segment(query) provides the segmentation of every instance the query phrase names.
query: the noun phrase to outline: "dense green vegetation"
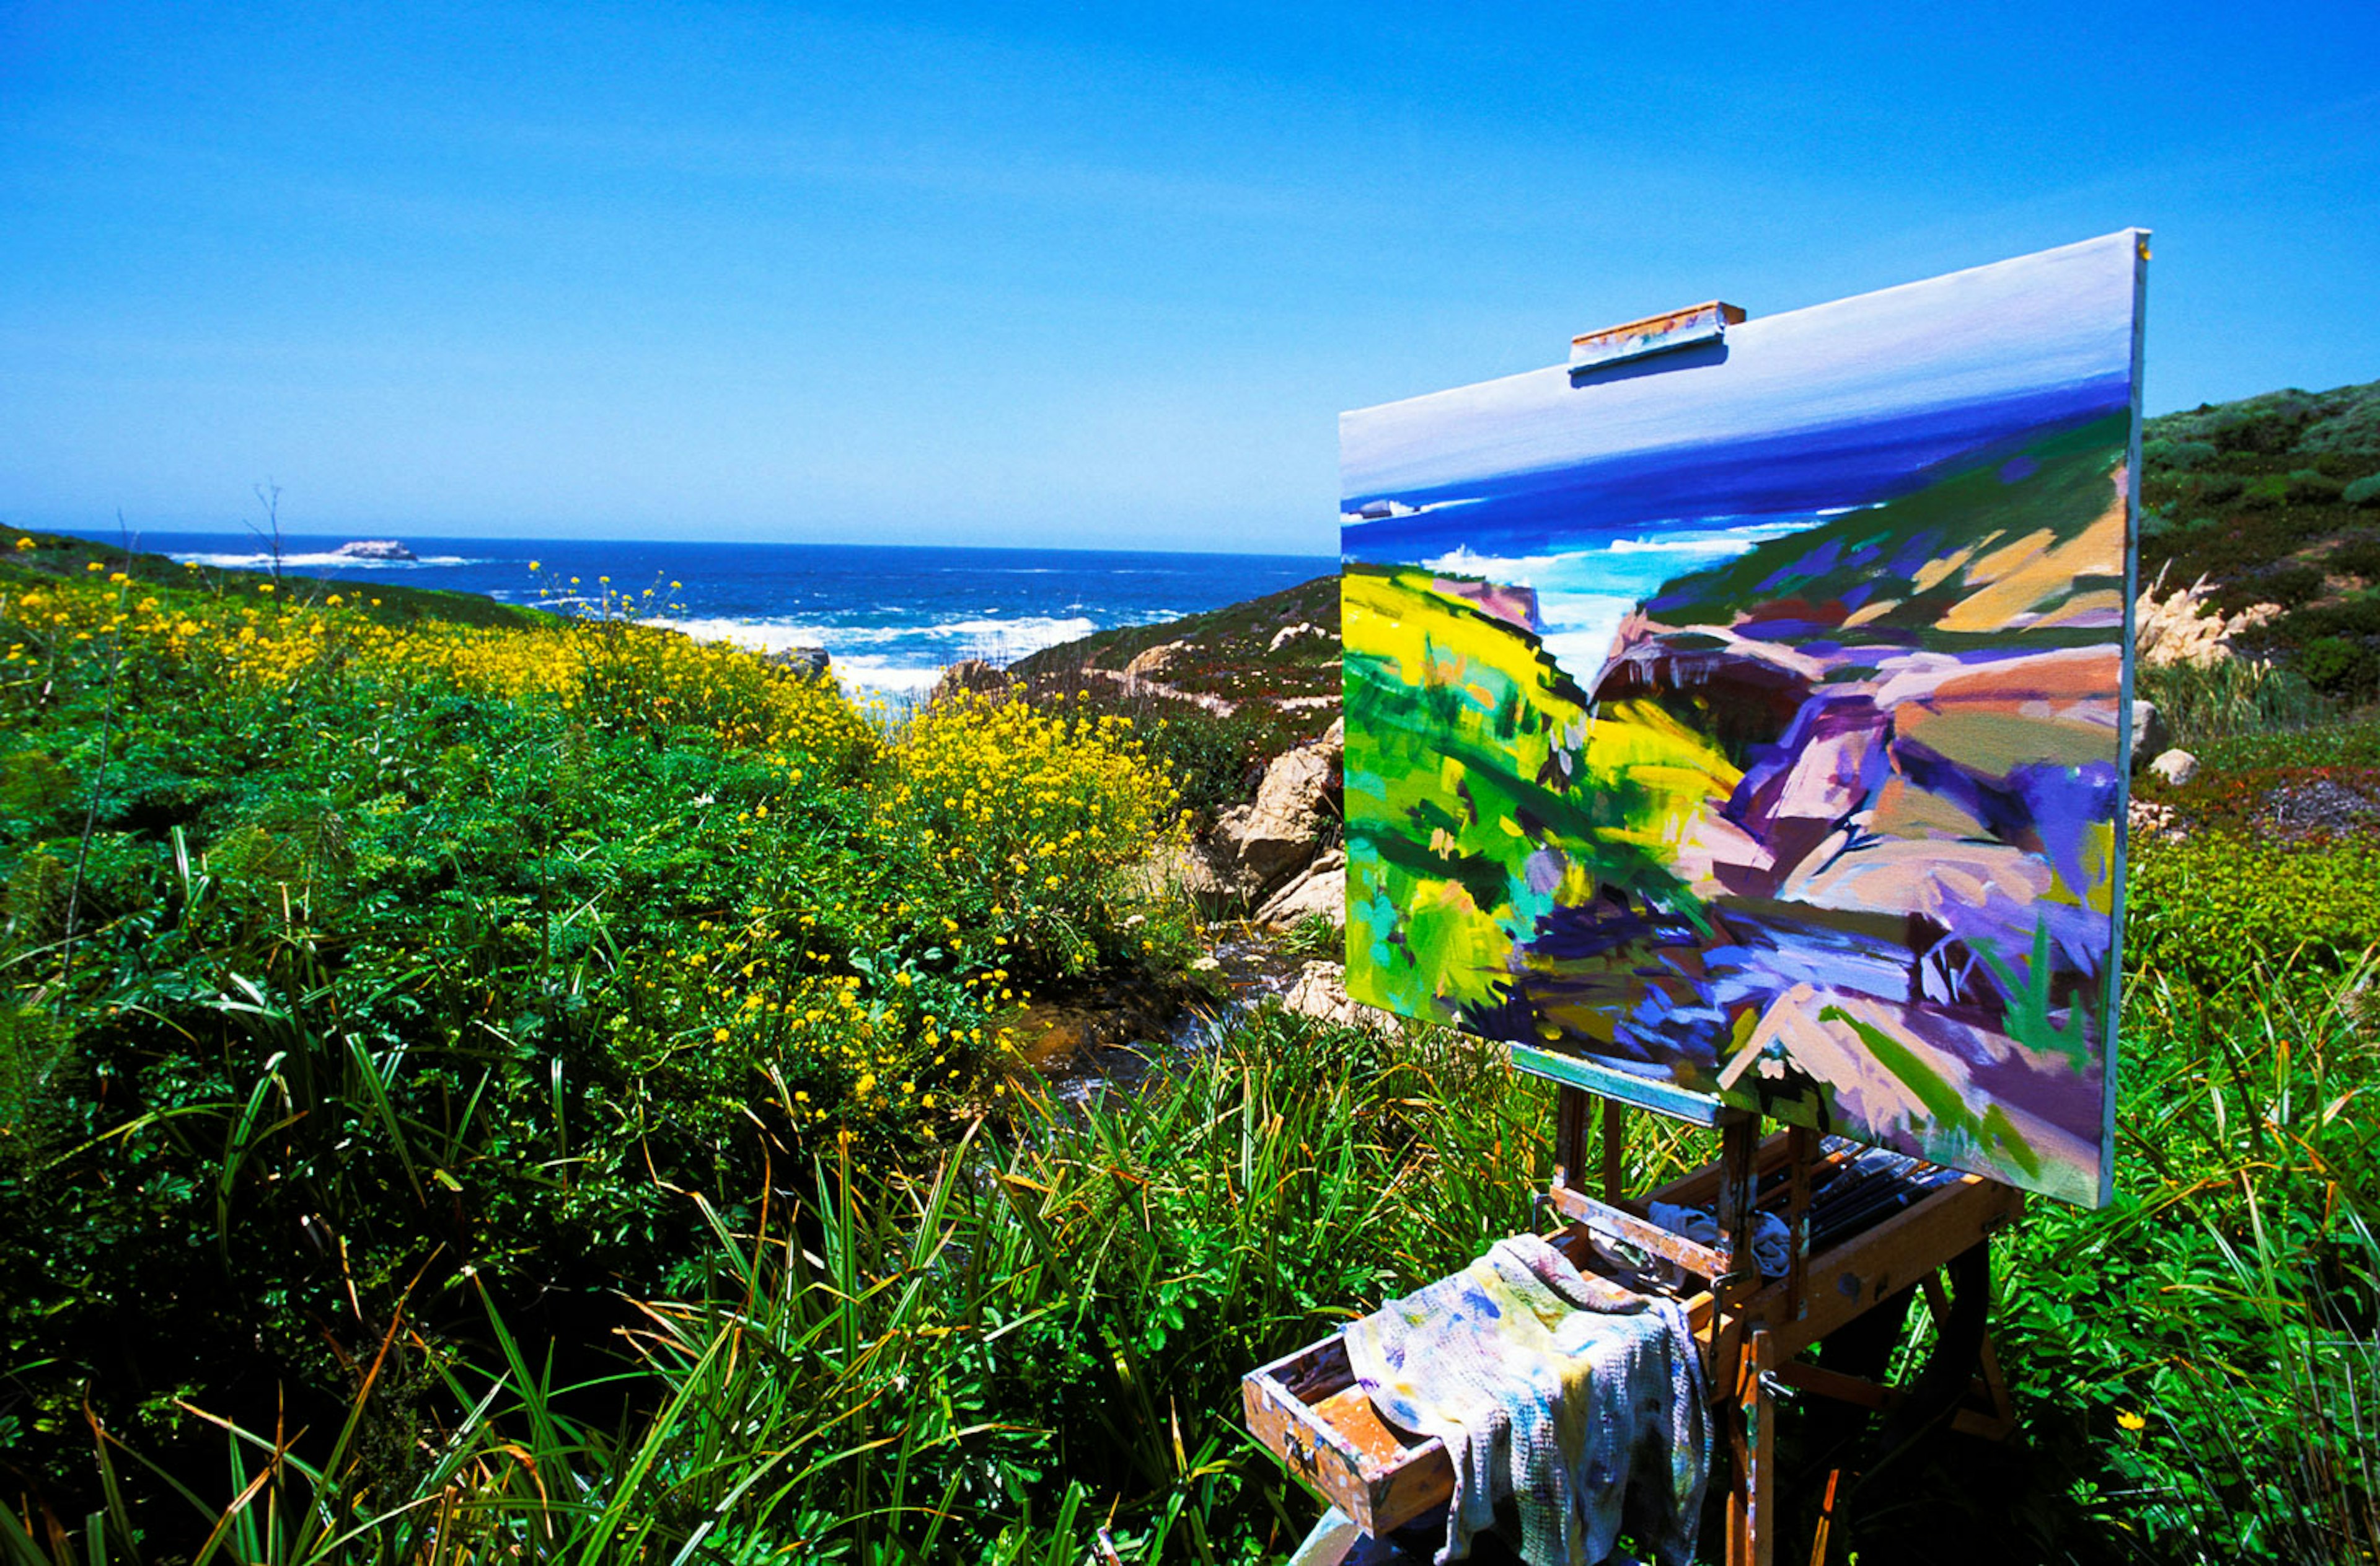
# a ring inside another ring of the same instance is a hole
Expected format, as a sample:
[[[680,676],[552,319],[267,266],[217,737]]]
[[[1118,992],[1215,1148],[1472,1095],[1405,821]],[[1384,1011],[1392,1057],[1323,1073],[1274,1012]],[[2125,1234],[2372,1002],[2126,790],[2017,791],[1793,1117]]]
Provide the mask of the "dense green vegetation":
[[[1006,1090],[1001,1023],[1038,985],[1103,967],[1179,972],[1189,957],[1187,913],[1147,891],[1135,867],[1176,828],[1172,790],[1113,717],[955,702],[888,732],[819,682],[625,620],[484,625],[385,617],[269,580],[155,583],[154,563],[95,556],[79,575],[17,565],[0,600],[0,872],[6,920],[0,965],[0,1475],[36,1514],[79,1518],[101,1500],[101,1454],[214,1487],[223,1420],[248,1430],[306,1429],[291,1457],[318,1461],[382,1343],[398,1362],[360,1403],[348,1451],[358,1496],[408,1483],[453,1407],[438,1379],[455,1344],[492,1350],[499,1315],[540,1366],[577,1378],[609,1362],[613,1336],[642,1319],[628,1299],[708,1289],[726,1265],[713,1234],[816,1220],[807,1166],[828,1153],[874,1170],[922,1156]],[[145,1507],[138,1523],[174,1541],[177,1522]],[[10,564],[67,551],[29,537]],[[615,1386],[613,1414],[642,1401]]]
[[[1011,1068],[1000,1029],[1027,992],[1123,973],[1175,985],[1196,951],[1188,917],[1134,873],[1185,801],[1238,788],[1244,719],[1178,702],[1157,710],[1046,668],[1029,702],[953,705],[892,724],[784,670],[630,625],[419,619],[38,539],[0,574],[0,1560],[1085,1560],[1101,1526],[1125,1561],[1277,1560],[1317,1507],[1238,1431],[1237,1376],[1526,1224],[1549,1159],[1549,1096],[1483,1048],[1421,1028],[1386,1038],[1257,1009],[1125,1098],[1053,1106]],[[2380,730],[2366,720],[2268,734],[2255,699],[2208,690],[2192,782],[2143,786],[2190,834],[2134,839],[2117,1205],[2097,1214],[2045,1203],[1995,1244],[2000,1341],[2024,1429],[2002,1448],[1944,1437],[1858,1489],[1836,1535],[1865,1560],[2365,1560],[2380,1530],[2380,1256],[2372,1095],[2380,1089],[2380,1008],[2371,985]],[[1701,1141],[1637,1118],[1629,1173],[1639,1184],[1706,1156]],[[1788,1465],[1808,1455],[1796,1409],[1783,1432]]]

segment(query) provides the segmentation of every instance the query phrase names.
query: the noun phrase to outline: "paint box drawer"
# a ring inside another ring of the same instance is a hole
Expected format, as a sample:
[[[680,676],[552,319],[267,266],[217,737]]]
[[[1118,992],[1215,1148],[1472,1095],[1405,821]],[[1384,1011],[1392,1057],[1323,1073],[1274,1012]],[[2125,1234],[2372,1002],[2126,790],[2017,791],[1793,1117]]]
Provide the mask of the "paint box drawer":
[[[1247,1374],[1242,1381],[1246,1427],[1293,1472],[1376,1538],[1445,1502],[1451,1495],[1453,1470],[1441,1440],[1407,1435],[1382,1421],[1354,1375],[1342,1337],[1336,1333]]]

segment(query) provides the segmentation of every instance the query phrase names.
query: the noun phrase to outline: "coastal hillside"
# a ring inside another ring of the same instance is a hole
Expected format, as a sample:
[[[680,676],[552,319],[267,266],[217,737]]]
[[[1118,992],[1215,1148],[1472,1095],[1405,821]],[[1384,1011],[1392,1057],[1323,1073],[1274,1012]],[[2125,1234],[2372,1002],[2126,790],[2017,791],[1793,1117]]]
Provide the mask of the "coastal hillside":
[[[1338,578],[1333,575],[1226,607],[1166,622],[1111,629],[1035,653],[1008,666],[1010,674],[1028,683],[1062,679],[1081,672],[1117,682],[1126,677],[1228,702],[1283,703],[1338,698],[1340,601]]]
[[[2314,393],[2289,389],[2148,419],[2143,431],[2140,568],[2143,586],[2182,587],[2205,577],[2216,607],[2231,614],[2258,609],[2249,643],[2330,695],[2363,699],[2380,690],[2380,382]]]
[[[2168,592],[2205,578],[2207,602],[2231,614],[2263,604],[2242,644],[2296,671],[2325,693],[2360,700],[2380,690],[2380,381],[2316,393],[2289,389],[2159,416],[2143,423],[2139,565],[2143,588]],[[1009,666],[1026,682],[1059,682],[1079,671],[1119,684],[1125,679],[1233,702],[1336,697],[1339,688],[1337,577],[1327,577],[1219,610],[1163,623],[1113,629],[1046,649]],[[1286,637],[1299,625],[1329,633]]]
[[[1208,994],[1256,940],[1330,951],[1321,905],[1273,936],[1194,906],[1155,867],[1204,868],[1253,914],[1336,857],[1337,580],[1022,660],[1020,686],[981,665],[895,722],[798,670],[626,621],[557,619],[455,596],[201,572],[68,539],[0,550],[0,1560],[198,1560],[232,1538],[242,1560],[465,1559],[1165,1561],[1281,1559],[1319,1508],[1241,1431],[1238,1376],[1469,1261],[1487,1239],[1525,1227],[1552,1160],[1550,1092],[1461,1033],[1246,1005],[1200,1027],[1099,1019],[1101,1087],[1071,1100],[1044,1082],[1034,1014],[1118,991]],[[2329,706],[2326,722],[2204,740],[2194,779],[2142,783],[2158,822],[2132,837],[2118,1208],[2043,1205],[1995,1244],[1998,1346],[2025,1436],[1997,1448],[1942,1435],[1842,1499],[1829,1524],[1867,1560],[2350,1560],[2366,1535],[2380,1180],[2355,1102],[2380,1089],[2368,955],[2380,941],[2380,731]],[[1630,1190],[1707,1158],[1696,1137],[1635,1116],[1621,1151]],[[1779,1459],[1819,1456],[1805,1414],[1787,1410]]]
[[[556,625],[557,617],[539,609],[504,603],[480,594],[416,588],[393,583],[339,584],[293,573],[282,577],[266,570],[184,565],[164,555],[92,539],[14,528],[0,536],[0,588],[118,572],[143,588],[188,589],[216,593],[251,594],[266,583],[291,602],[344,607],[365,619],[389,626],[429,621],[480,627],[528,627]]]

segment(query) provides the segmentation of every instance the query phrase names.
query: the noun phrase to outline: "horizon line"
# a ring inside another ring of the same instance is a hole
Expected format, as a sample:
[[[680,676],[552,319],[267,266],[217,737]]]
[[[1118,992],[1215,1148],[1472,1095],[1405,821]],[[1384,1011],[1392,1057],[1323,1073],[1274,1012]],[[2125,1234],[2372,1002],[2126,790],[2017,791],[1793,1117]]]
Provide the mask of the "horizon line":
[[[384,528],[327,532],[283,531],[282,540],[358,541],[385,537],[403,543],[411,539],[463,543],[484,543],[691,545],[771,548],[832,548],[998,552],[1063,552],[1228,558],[1338,560],[1337,549],[1305,551],[1138,548],[1078,544],[894,543],[842,540],[774,540],[606,536],[591,537],[554,534],[492,534],[400,533]],[[137,552],[143,537],[161,535],[258,540],[255,532],[225,528],[101,528],[1,524],[27,532],[45,532],[99,542],[118,542],[128,534]]]

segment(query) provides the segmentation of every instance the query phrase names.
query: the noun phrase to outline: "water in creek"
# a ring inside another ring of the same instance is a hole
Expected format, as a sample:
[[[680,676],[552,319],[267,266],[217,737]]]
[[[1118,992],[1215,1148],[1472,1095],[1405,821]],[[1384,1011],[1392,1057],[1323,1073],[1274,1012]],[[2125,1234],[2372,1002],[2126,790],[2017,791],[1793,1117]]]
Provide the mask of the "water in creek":
[[[1286,953],[1260,936],[1242,935],[1220,941],[1210,951],[1214,967],[1204,971],[1210,998],[1182,1002],[1143,984],[1119,980],[1095,990],[1034,1005],[1017,1027],[1026,1063],[1040,1076],[1053,1099],[1083,1103],[1113,1091],[1135,1092],[1170,1065],[1211,1050],[1232,1020],[1269,998],[1284,996],[1297,980],[1306,958]]]

